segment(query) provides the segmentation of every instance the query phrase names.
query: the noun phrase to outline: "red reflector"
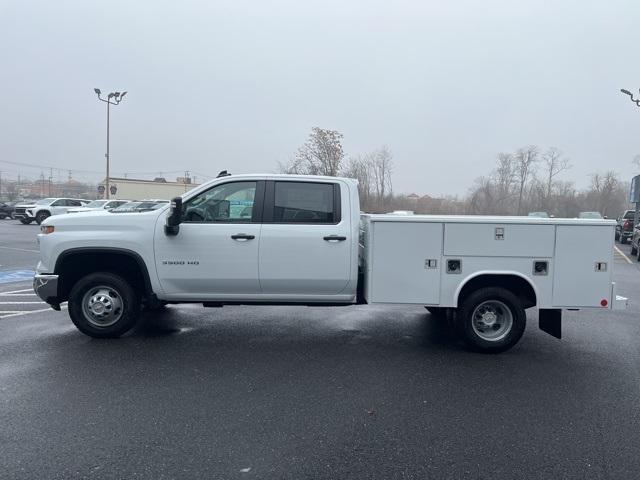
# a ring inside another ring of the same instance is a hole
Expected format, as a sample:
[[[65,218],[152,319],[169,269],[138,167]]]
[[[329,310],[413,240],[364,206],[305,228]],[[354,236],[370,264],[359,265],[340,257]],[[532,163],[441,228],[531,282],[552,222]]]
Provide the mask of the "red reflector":
[[[608,305],[608,301],[606,299],[602,299],[600,303],[602,307],[606,307]]]

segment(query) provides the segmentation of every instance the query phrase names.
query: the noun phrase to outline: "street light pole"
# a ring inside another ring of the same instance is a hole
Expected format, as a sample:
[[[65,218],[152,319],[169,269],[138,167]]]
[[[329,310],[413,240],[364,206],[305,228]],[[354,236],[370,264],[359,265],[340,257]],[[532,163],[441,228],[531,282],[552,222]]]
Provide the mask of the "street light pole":
[[[107,141],[105,158],[106,156],[106,168],[105,191],[105,199],[109,199],[110,193],[110,187],[109,183],[110,175],[110,157],[109,153],[110,143],[110,105],[118,105],[123,99],[127,92],[113,92],[108,94],[107,99],[103,99],[101,96],[101,90],[97,88],[94,88],[94,92],[98,95],[98,99],[103,102],[107,103]]]
[[[636,201],[638,200],[637,196],[637,192],[634,192],[637,198],[630,198],[631,202],[635,202],[635,209],[633,225],[632,232],[638,224],[640,220],[640,202]],[[632,102],[636,104],[636,106],[640,107],[640,98],[634,98],[634,94],[628,90],[624,89],[620,89],[620,92],[628,96]],[[631,190],[634,191],[634,189]],[[635,176],[634,179],[635,181]]]

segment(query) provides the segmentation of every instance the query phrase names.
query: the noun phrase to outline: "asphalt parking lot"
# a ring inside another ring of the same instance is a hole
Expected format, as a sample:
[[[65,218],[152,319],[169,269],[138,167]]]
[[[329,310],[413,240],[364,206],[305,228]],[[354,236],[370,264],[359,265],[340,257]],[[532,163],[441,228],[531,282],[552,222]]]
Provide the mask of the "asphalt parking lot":
[[[494,356],[468,353],[456,342],[447,326],[419,308],[366,306],[333,308],[281,307],[229,307],[208,310],[197,306],[169,306],[164,313],[146,315],[138,329],[119,340],[95,340],[79,334],[64,311],[54,312],[38,301],[24,277],[37,262],[36,226],[0,220],[0,478],[296,478],[468,478],[477,479],[636,478],[640,469],[640,427],[640,271],[636,262],[627,258],[628,244],[616,251],[615,274],[621,294],[630,297],[629,311],[565,312],[562,341],[538,331],[535,312],[531,312],[524,339],[510,352]]]

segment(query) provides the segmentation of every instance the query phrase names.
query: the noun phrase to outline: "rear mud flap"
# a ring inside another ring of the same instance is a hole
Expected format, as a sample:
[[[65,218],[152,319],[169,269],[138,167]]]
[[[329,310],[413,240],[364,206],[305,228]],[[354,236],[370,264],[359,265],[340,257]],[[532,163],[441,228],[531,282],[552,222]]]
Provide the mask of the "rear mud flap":
[[[561,333],[562,317],[562,311],[559,309],[539,309],[539,328],[543,331],[559,339],[563,338],[562,337]]]

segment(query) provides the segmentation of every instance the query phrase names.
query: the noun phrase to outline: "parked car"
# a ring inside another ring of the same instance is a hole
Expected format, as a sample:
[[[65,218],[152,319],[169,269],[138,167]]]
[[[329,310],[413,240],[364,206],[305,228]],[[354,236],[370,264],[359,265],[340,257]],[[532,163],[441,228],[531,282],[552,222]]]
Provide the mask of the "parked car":
[[[603,219],[604,217],[598,212],[580,212],[578,216],[578,218],[585,219]]]
[[[50,216],[63,214],[67,212],[70,208],[83,206],[90,202],[82,199],[60,198],[45,198],[36,202],[32,205],[17,205],[14,217],[19,219],[24,224],[28,224],[35,220],[39,224]]]
[[[11,218],[14,212],[15,208],[16,202],[0,202],[0,219]]]
[[[136,201],[129,202],[111,210],[113,213],[134,212],[148,211],[157,209],[169,203],[169,200],[161,200],[156,199],[152,200],[148,200]]]
[[[545,218],[550,218],[549,214],[546,212],[529,212],[528,216],[530,217]]]
[[[630,240],[631,250],[631,256],[636,256],[637,261],[640,261],[640,224],[635,226],[632,236]]]
[[[633,226],[635,211],[633,210],[626,210],[623,215],[619,216],[617,219],[617,223],[615,233],[615,240],[620,242],[621,244],[625,244],[632,237],[633,233]]]
[[[243,304],[302,305],[402,304],[426,306],[433,315],[454,318],[457,333],[471,348],[484,352],[501,352],[516,344],[525,330],[527,308],[537,307],[540,329],[560,339],[562,309],[626,309],[627,299],[616,294],[612,261],[614,222],[605,220],[543,219],[536,221],[512,217],[360,215],[357,181],[345,178],[310,176],[266,175],[242,175],[219,177],[151,210],[119,214],[117,209],[94,215],[66,215],[45,219],[39,235],[40,258],[34,280],[35,293],[57,311],[68,300],[68,312],[75,326],[86,335],[102,338],[117,337],[132,329],[139,319],[141,307],[152,310],[166,303],[197,302],[206,307]],[[189,218],[194,206],[205,215]],[[245,216],[246,207],[251,207],[251,216]]]
[[[413,215],[415,214],[414,211],[406,210],[396,210],[389,213],[387,214],[394,215],[405,215],[405,216],[409,215]]]
[[[38,201],[34,200],[27,200],[23,202],[15,205],[13,216],[13,218],[18,220],[24,224],[29,224],[35,220],[34,218],[30,217],[27,211],[35,208]],[[42,199],[45,200],[53,200],[51,199]]]
[[[120,199],[116,200],[95,200],[88,203],[82,207],[73,208],[69,209],[66,213],[75,213],[91,211],[109,210],[115,208],[119,207],[125,204],[132,202],[132,200],[125,200]]]

